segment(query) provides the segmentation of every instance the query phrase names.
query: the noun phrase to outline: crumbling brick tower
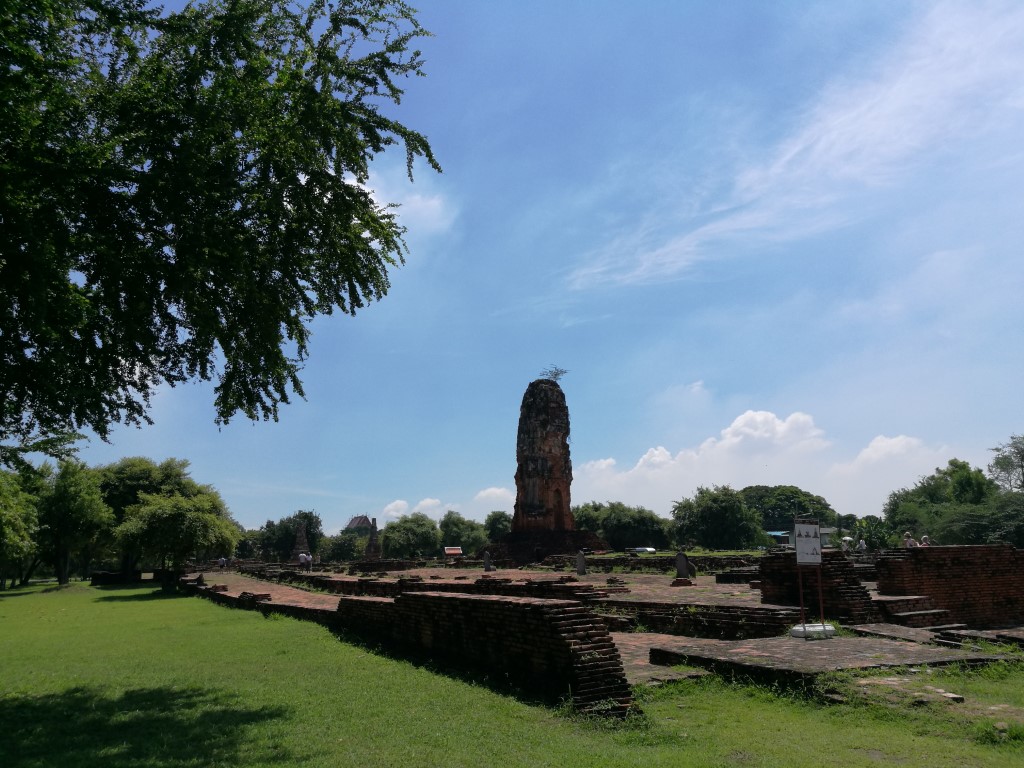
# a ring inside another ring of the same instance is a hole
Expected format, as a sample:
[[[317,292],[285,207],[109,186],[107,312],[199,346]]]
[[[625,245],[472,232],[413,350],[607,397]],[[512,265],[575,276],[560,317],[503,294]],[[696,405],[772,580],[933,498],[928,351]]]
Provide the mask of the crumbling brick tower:
[[[517,493],[512,524],[512,533],[529,533],[545,531],[574,531],[575,525],[570,508],[570,490],[572,471],[568,441],[570,430],[569,415],[564,394],[557,382],[551,379],[538,379],[529,384],[522,400],[517,440],[515,485]]]

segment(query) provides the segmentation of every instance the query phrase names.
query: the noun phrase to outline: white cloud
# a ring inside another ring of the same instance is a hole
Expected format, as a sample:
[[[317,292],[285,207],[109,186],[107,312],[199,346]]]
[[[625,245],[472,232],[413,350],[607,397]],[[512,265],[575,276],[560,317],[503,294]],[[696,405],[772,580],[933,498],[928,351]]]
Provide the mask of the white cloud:
[[[844,225],[860,215],[854,201],[880,186],[898,186],[924,163],[939,160],[951,153],[967,154],[958,148],[963,139],[971,139],[971,153],[986,153],[984,135],[1021,123],[1024,104],[1024,8],[1018,4],[940,4],[928,8],[923,17],[906,25],[909,33],[871,67],[859,63],[855,74],[836,77],[798,117],[795,127],[772,149],[747,154],[769,158],[762,163],[735,169],[731,194],[724,200],[707,200],[698,218],[686,200],[659,227],[639,226],[633,231],[613,238],[570,275],[569,284],[577,289],[603,283],[644,283],[679,275],[717,250],[724,241],[747,246],[775,242],[789,242]]]
[[[368,183],[374,200],[383,205],[396,203],[399,207],[395,210],[399,221],[414,236],[442,234],[449,231],[457,218],[457,211],[451,200],[439,192],[432,190],[432,171],[425,171],[417,175],[415,184],[410,183],[403,167],[399,170],[375,168]]]
[[[746,411],[720,432],[720,437],[709,437],[694,448],[681,450],[674,454],[661,445],[650,449],[628,470],[619,470],[615,459],[607,458],[587,462],[574,469],[573,502],[618,500],[645,506],[664,516],[669,514],[673,502],[693,494],[698,486],[729,485],[737,489],[750,485],[795,485],[826,498],[836,510],[845,514],[879,514],[890,491],[915,484],[918,478],[948,461],[947,448],[927,446],[921,440],[903,435],[892,438],[878,435],[851,460],[844,460],[810,415],[796,412],[783,419],[767,411]]]
[[[394,518],[398,518],[406,514],[409,509],[409,505],[407,501],[403,500],[395,500],[385,506],[382,511],[384,517]]]
[[[474,501],[484,502],[509,503],[514,502],[515,494],[512,490],[502,487],[489,487],[478,492],[474,497]]]

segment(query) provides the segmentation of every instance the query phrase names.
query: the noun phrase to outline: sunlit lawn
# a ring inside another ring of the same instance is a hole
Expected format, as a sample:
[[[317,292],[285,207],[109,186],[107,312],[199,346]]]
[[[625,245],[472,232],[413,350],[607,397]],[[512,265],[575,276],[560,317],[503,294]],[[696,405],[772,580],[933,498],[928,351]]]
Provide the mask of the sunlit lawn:
[[[67,766],[78,768],[212,766],[672,766],[874,766],[891,763],[907,766],[1006,766],[1024,763],[1023,737],[1015,717],[1023,705],[1024,673],[1017,665],[991,671],[930,676],[928,682],[968,696],[967,704],[914,707],[908,703],[851,696],[847,704],[831,705],[755,687],[731,685],[716,679],[683,683],[644,694],[644,716],[621,726],[595,724],[341,642],[318,625],[224,608],[198,598],[162,597],[150,588],[104,589],[76,586],[64,590],[0,592],[0,767]]]

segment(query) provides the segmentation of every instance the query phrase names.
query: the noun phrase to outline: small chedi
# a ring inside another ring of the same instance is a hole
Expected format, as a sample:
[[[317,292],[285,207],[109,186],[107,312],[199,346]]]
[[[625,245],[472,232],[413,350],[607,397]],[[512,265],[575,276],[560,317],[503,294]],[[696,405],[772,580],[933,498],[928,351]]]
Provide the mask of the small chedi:
[[[604,548],[604,544],[593,532],[577,531],[570,507],[570,492],[572,470],[568,440],[570,432],[569,415],[564,393],[554,378],[541,378],[530,383],[524,395],[521,407],[516,447],[517,469],[515,476],[516,496],[511,532],[502,541],[504,554],[518,562],[538,561],[551,554],[573,553],[585,548],[593,549]]]

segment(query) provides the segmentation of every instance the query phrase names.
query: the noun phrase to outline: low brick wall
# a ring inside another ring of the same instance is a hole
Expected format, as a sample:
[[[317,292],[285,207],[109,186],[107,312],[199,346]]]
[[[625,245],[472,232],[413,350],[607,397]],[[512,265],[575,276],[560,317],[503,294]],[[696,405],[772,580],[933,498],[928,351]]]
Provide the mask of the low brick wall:
[[[690,604],[682,606],[660,603],[618,600],[604,603],[618,613],[604,617],[607,625],[615,631],[622,631],[640,624],[648,631],[682,636],[731,640],[771,637],[787,634],[790,627],[799,622],[799,610],[783,608],[712,604]],[[623,622],[621,617],[625,614],[632,617],[635,621]]]
[[[283,570],[271,575],[260,576],[283,583],[291,583],[342,595],[385,597],[393,597],[410,592],[453,592],[469,594],[578,600],[588,602],[607,597],[608,592],[589,583],[579,582],[573,577],[564,577],[560,580],[542,579],[535,581],[516,581],[506,578],[482,577],[474,579],[450,580],[423,579],[419,577],[390,579],[340,577]]]
[[[622,717],[633,705],[631,691],[625,677],[621,659],[602,619],[577,601],[435,592],[406,592],[395,598],[356,596],[341,596],[336,612],[232,597],[192,585],[188,589],[218,602],[315,621],[406,652],[443,660],[455,666],[496,674],[532,693],[554,700],[570,694],[575,707],[583,711]]]
[[[614,568],[630,570],[668,572],[674,573],[676,569],[676,555],[631,555],[623,554],[612,557],[602,556],[586,557],[587,569],[593,572],[611,572]],[[761,558],[732,555],[688,555],[688,560],[697,570],[698,574],[710,574],[734,568],[749,566],[756,566]],[[558,565],[567,569],[575,569],[577,555],[553,555],[545,559],[545,564]]]
[[[938,546],[891,550],[879,554],[876,562],[878,591],[880,595],[917,595],[930,597],[933,607],[947,611],[946,620],[950,623],[963,623],[975,628],[993,628],[1021,624],[1024,620],[1024,552],[1009,545],[985,545],[981,546]]]

